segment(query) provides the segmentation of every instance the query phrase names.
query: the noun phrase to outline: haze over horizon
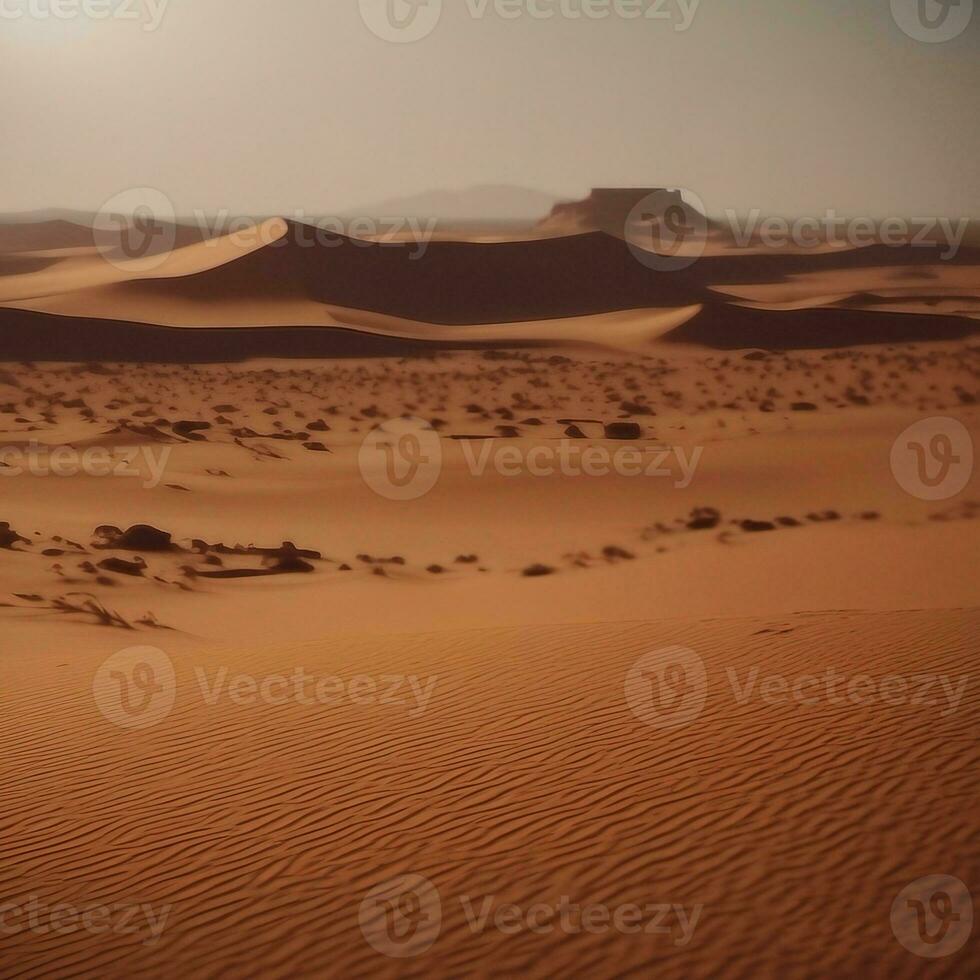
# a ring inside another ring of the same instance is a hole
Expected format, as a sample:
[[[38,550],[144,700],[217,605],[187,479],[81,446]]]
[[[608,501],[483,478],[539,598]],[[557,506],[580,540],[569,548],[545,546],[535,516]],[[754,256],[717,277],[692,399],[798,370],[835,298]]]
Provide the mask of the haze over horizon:
[[[161,9],[158,30],[127,20],[4,19],[0,36],[0,83],[16,95],[1,111],[6,138],[0,213],[67,207],[91,212],[128,187],[149,186],[166,194],[178,215],[224,209],[237,214],[336,214],[414,195],[489,185],[512,185],[569,199],[582,198],[594,186],[680,186],[699,194],[709,213],[757,208],[771,214],[942,215],[976,217],[980,193],[980,137],[969,98],[980,82],[977,16],[955,40],[925,44],[902,33],[885,0],[833,0],[817,5],[798,0],[748,0],[737,7],[666,0],[667,19],[532,17],[503,18],[491,3],[482,17],[473,17],[474,3],[445,5],[432,33],[413,43],[391,43],[371,33],[357,5],[294,0],[288,12],[256,0],[214,0],[205,6],[172,0]]]

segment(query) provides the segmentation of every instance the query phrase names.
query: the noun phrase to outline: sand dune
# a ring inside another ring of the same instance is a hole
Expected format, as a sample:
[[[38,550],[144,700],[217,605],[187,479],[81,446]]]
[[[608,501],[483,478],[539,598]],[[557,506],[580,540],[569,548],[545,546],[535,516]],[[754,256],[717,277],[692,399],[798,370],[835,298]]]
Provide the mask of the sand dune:
[[[174,363],[194,363],[244,360],[260,357],[328,357],[396,355],[453,349],[486,348],[501,344],[522,347],[551,345],[629,350],[643,349],[696,314],[699,307],[646,310],[540,321],[474,325],[462,332],[438,324],[423,324],[356,310],[296,303],[296,320],[304,326],[249,327],[229,326],[185,328],[47,314],[18,309],[0,309],[0,336],[6,356],[18,360],[97,360]]]
[[[938,263],[932,265],[844,268],[817,272],[788,274],[786,278],[766,283],[737,283],[713,286],[717,292],[754,303],[761,307],[779,308],[791,303],[821,305],[826,294],[853,294],[868,292],[894,297],[960,294],[980,294],[980,265],[969,264],[957,265]]]
[[[153,263],[152,272],[146,268],[146,259],[133,258],[107,251],[103,244],[90,251],[46,265],[42,270],[2,276],[0,280],[0,303],[22,302],[53,295],[83,291],[110,283],[144,280],[151,273],[154,279],[167,279],[183,277],[218,267],[239,258],[268,241],[274,241],[286,232],[285,224],[277,219],[269,219],[251,233],[176,246]]]
[[[152,303],[175,296],[207,305],[232,296],[252,301],[304,299],[437,324],[472,324],[532,320],[594,314],[623,309],[690,305],[700,295],[683,279],[657,278],[633,258],[625,244],[600,233],[556,240],[493,244],[430,242],[423,251],[410,244],[375,244],[326,233],[290,222],[282,239],[209,271],[167,283],[154,279],[127,287]]]
[[[362,241],[271,218],[252,229],[174,249],[157,268],[82,251],[65,258],[15,253],[0,271],[0,326],[8,356],[34,359],[105,358],[111,359],[211,361],[260,356],[332,356],[502,344],[582,344],[630,350],[642,349],[662,338],[728,349],[743,347],[796,348],[959,338],[973,334],[980,309],[977,249],[962,249],[948,262],[939,262],[940,247],[880,246],[809,255],[729,249],[708,253],[690,267],[667,273],[645,267],[622,240],[599,231],[551,239],[488,243],[449,241],[383,243]],[[210,328],[194,338],[154,327]]]
[[[333,357],[394,355],[507,345],[526,348],[550,344],[569,349],[586,347],[653,352],[657,341],[698,345],[725,350],[751,348],[798,349],[965,338],[977,333],[976,320],[961,316],[825,308],[794,311],[758,311],[735,305],[654,309],[522,323],[482,324],[456,329],[354,310],[300,303],[293,307],[302,326],[226,326],[185,328],[42,313],[19,309],[0,309],[0,340],[9,359],[37,361],[94,360],[176,363],[204,363],[266,357]]]

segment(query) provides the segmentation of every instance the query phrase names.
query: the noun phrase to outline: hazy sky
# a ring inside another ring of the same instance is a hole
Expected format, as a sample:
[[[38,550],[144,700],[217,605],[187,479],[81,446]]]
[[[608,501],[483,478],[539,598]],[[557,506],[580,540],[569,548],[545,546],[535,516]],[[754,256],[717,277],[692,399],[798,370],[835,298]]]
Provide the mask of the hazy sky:
[[[108,197],[138,184],[160,188],[183,214],[200,207],[256,215],[294,210],[328,214],[426,190],[509,183],[577,198],[593,185],[672,185],[695,190],[711,213],[757,207],[772,213],[812,214],[831,207],[853,215],[980,215],[980,10],[958,38],[926,44],[901,31],[886,0],[701,0],[686,31],[681,28],[695,0],[662,0],[665,19],[567,18],[598,0],[537,0],[537,9],[557,11],[551,19],[534,18],[523,0],[504,0],[523,15],[507,20],[490,1],[482,18],[472,14],[485,0],[447,0],[429,36],[404,45],[379,38],[367,27],[357,0],[168,0],[157,29],[149,31],[163,0],[0,0],[0,212],[60,206],[96,210]],[[136,12],[139,20],[31,16],[57,2]],[[382,17],[386,0],[363,0],[368,17]],[[426,26],[432,7],[421,9],[411,29]],[[963,0],[957,17],[973,8],[973,0]],[[632,0],[647,7],[661,0]]]

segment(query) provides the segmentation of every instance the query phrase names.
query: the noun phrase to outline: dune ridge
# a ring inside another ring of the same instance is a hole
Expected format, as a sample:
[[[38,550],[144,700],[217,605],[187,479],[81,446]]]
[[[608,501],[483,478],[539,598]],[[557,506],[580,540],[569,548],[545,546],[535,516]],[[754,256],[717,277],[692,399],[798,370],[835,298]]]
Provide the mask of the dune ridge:
[[[964,338],[977,331],[979,250],[964,248],[944,262],[941,247],[875,246],[811,255],[733,250],[707,254],[688,267],[669,272],[647,268],[623,239],[598,231],[547,239],[488,243],[455,241],[379,242],[356,240],[291,221],[270,219],[248,230],[202,242],[183,243],[152,269],[124,260],[110,262],[88,252],[62,257],[9,253],[0,281],[0,333],[7,358],[38,360],[88,359],[217,361],[262,356],[339,356],[477,347],[489,343],[532,346],[550,343],[636,350],[664,339],[724,349],[751,347],[789,349]],[[166,327],[193,327],[199,336],[180,335]]]

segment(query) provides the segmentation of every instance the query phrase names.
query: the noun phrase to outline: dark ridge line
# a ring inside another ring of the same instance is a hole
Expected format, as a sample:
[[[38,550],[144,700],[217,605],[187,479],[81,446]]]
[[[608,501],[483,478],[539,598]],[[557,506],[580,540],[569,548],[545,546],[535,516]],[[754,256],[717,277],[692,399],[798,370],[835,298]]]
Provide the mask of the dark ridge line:
[[[762,348],[777,350],[794,349],[816,349],[964,339],[980,332],[980,321],[956,316],[826,308],[786,311],[761,310],[732,305],[707,306],[695,317],[666,334],[662,339],[667,342],[692,344],[723,350]]]
[[[460,327],[460,339],[432,341],[383,336],[343,327],[290,326],[226,328],[189,328],[67,316],[12,309],[0,309],[0,361],[156,363],[181,364],[234,362],[260,358],[348,358],[428,356],[444,351],[536,348],[563,345],[535,339],[494,342],[465,340],[465,327]],[[811,349],[963,339],[980,331],[978,321],[959,317],[828,309],[793,311],[765,311],[725,305],[708,307],[660,339],[664,342],[693,344],[714,349]],[[650,344],[649,353],[656,352],[656,344]]]
[[[202,327],[187,328],[134,322],[75,317],[0,308],[0,362],[96,362],[185,364],[235,362],[261,358],[349,358],[423,356],[454,349],[491,349],[502,346],[511,348],[542,346],[539,342],[497,344],[461,339],[457,342],[415,340],[372,334],[350,328],[306,326],[220,328]]]

